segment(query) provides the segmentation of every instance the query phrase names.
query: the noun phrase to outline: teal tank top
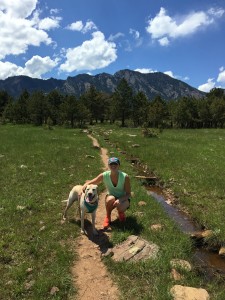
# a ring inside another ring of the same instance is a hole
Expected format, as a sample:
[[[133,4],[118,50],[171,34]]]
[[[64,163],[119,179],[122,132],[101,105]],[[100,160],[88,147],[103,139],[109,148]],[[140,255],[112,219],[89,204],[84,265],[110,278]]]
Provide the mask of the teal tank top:
[[[124,196],[126,193],[124,189],[125,178],[127,175],[127,174],[121,171],[117,171],[119,172],[118,182],[116,188],[113,184],[111,180],[110,173],[112,172],[108,171],[104,171],[106,172],[103,172],[103,181],[108,191],[108,194],[115,196],[117,198]]]

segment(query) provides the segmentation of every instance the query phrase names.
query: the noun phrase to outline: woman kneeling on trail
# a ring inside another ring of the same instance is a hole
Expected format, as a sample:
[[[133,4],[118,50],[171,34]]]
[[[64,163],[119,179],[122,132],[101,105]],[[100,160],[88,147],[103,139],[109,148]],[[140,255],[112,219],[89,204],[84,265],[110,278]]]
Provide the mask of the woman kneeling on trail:
[[[130,206],[131,189],[129,176],[125,173],[119,170],[120,163],[119,159],[115,157],[111,157],[108,161],[109,171],[106,171],[100,174],[95,178],[86,182],[83,186],[83,191],[88,184],[94,184],[98,185],[103,181],[107,189],[107,194],[105,199],[106,211],[106,216],[103,223],[103,227],[108,228],[111,221],[111,213],[114,208],[117,208],[119,220],[123,223],[126,219],[124,211]]]

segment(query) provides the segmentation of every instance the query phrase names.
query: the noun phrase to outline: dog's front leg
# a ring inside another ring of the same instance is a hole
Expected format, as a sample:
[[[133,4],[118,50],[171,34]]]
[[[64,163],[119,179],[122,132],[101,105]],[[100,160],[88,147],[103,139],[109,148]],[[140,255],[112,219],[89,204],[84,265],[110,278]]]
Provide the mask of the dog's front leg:
[[[92,214],[92,221],[93,233],[94,235],[98,235],[98,232],[95,227],[96,213],[96,212],[95,210]]]

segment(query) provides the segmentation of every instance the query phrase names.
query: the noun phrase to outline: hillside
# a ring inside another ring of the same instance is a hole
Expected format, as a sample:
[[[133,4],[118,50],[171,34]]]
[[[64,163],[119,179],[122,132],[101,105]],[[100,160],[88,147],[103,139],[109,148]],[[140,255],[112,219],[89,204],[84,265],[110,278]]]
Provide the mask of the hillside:
[[[110,94],[114,92],[118,84],[122,78],[125,78],[135,93],[140,91],[144,92],[149,99],[151,99],[158,95],[167,100],[172,99],[176,99],[185,96],[199,98],[206,94],[179,80],[173,78],[160,72],[144,74],[139,72],[128,70],[121,70],[112,75],[105,73],[101,73],[94,76],[86,74],[80,74],[73,77],[69,77],[65,80],[62,80],[51,78],[47,80],[31,78],[27,76],[18,76],[10,77],[4,80],[0,80],[0,90],[4,90],[13,97],[18,97],[25,89],[31,93],[38,90],[48,93],[55,89],[64,94],[73,94],[78,97],[88,90],[91,85],[95,86],[97,90]]]

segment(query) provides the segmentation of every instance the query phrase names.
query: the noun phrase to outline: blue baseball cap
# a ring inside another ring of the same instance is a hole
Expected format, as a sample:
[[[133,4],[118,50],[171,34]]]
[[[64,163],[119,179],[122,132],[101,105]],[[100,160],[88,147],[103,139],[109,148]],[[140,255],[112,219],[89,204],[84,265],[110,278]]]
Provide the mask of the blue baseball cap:
[[[116,164],[120,165],[120,160],[119,159],[115,157],[111,157],[110,159],[109,157],[108,164],[109,165],[113,163],[117,163]]]

